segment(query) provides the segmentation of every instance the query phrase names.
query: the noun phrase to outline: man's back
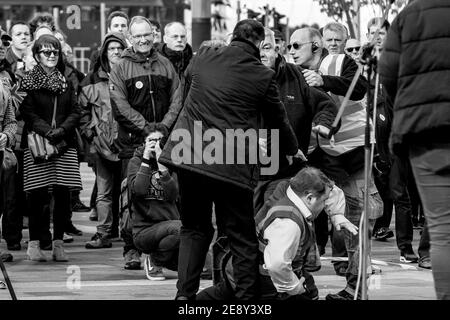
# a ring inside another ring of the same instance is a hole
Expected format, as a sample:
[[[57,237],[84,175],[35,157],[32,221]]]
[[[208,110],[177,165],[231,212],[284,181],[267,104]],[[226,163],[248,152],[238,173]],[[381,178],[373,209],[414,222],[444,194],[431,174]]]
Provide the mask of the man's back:
[[[395,111],[393,126],[393,143],[397,144],[406,141],[415,141],[414,137],[430,141],[439,137],[438,130],[443,130],[442,133],[450,127],[450,92],[449,88],[450,78],[450,27],[450,2],[445,0],[416,0],[403,10],[392,24],[387,37],[385,47],[379,63],[379,70],[386,89],[393,99],[395,98],[394,107]]]
[[[205,116],[204,110],[208,110],[206,115],[215,114],[214,121],[210,126],[223,130],[227,128],[252,128],[257,115],[256,111],[266,92],[274,72],[265,67],[257,58],[258,52],[256,48],[247,43],[239,41],[234,41],[230,46],[218,49],[206,48],[195,57],[191,72],[192,82],[186,102],[186,110],[192,118],[203,120]]]

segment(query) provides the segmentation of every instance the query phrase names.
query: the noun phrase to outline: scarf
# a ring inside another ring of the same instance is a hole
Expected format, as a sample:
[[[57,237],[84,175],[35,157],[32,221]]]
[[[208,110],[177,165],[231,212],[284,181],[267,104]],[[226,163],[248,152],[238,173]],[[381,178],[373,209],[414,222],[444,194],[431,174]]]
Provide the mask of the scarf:
[[[22,81],[21,85],[21,89],[25,91],[29,91],[36,90],[45,89],[53,93],[58,95],[64,93],[67,88],[67,82],[65,78],[61,72],[56,68],[52,73],[48,74],[44,71],[42,67],[38,64],[29,72],[25,75]]]

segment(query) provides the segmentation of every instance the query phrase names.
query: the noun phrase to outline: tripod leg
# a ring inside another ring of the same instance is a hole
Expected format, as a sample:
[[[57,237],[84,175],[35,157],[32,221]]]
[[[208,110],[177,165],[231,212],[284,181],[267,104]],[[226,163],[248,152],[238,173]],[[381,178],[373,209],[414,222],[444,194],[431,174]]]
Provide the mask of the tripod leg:
[[[17,300],[17,298],[16,296],[10,280],[5,267],[2,260],[0,258],[0,268],[2,272],[7,286],[11,296],[12,300]]]

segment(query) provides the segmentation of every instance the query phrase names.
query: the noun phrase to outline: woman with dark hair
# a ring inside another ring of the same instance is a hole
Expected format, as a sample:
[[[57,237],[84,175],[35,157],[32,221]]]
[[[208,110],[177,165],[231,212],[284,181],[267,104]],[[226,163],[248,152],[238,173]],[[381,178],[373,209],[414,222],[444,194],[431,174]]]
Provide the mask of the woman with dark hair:
[[[78,124],[81,114],[81,110],[78,105],[74,89],[64,76],[64,65],[60,43],[57,38],[52,35],[43,35],[33,44],[32,53],[38,64],[23,78],[22,87],[28,94],[19,108],[25,122],[28,132],[32,131],[47,138],[52,145],[56,146],[59,152],[57,157],[42,163],[35,163],[29,149],[25,144],[24,165],[24,191],[28,193],[29,216],[29,228],[30,240],[28,246],[27,254],[32,261],[46,261],[46,256],[41,252],[39,237],[48,227],[49,216],[47,218],[44,208],[50,201],[50,193],[53,193],[54,200],[53,223],[53,261],[69,261],[63,249],[63,236],[67,213],[70,212],[70,190],[77,190],[82,188],[76,149],[75,128]]]

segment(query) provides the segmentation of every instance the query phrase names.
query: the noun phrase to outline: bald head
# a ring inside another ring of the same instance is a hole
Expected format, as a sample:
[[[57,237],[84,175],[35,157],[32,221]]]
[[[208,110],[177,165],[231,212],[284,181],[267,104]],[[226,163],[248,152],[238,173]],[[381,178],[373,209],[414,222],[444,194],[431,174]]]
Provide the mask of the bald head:
[[[295,30],[290,39],[290,43],[288,46],[289,54],[293,57],[294,63],[300,65],[305,68],[315,69],[314,63],[319,60],[322,53],[322,45],[323,47],[322,38],[320,33],[317,29],[311,28],[303,28]]]
[[[165,26],[164,31],[164,41],[167,45],[168,48],[174,51],[182,51],[185,49],[187,42],[187,31],[185,27],[182,23],[178,22],[171,22]]]

